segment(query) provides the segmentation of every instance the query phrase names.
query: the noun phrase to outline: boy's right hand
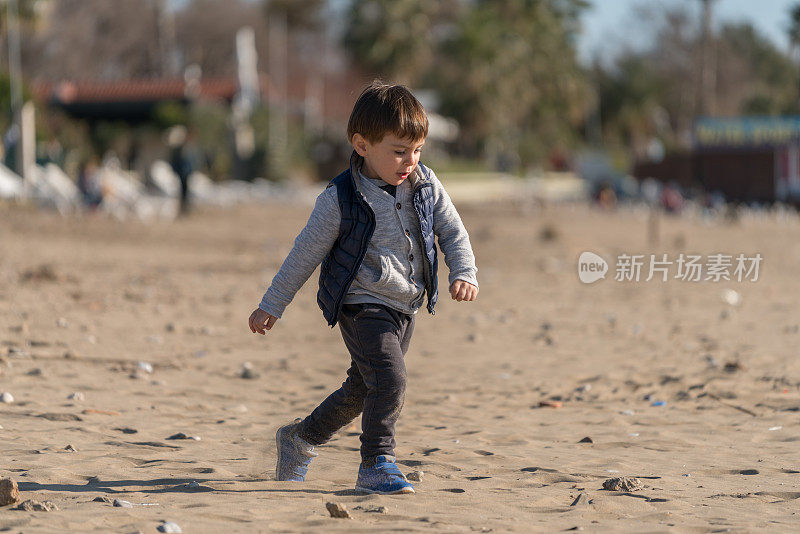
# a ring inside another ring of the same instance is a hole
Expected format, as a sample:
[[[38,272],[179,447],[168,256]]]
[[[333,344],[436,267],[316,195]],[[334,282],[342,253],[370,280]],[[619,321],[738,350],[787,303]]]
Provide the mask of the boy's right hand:
[[[249,324],[250,328],[253,333],[258,333],[262,335],[266,334],[266,330],[270,330],[278,318],[258,308],[253,311],[249,319]]]

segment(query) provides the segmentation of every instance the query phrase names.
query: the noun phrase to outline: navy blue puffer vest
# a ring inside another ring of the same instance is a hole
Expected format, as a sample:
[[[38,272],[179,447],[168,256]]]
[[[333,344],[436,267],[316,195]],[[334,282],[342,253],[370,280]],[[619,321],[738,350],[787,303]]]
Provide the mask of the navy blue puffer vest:
[[[348,290],[365,257],[369,243],[375,228],[375,218],[373,210],[356,187],[355,180],[362,158],[353,152],[350,168],[331,180],[328,187],[336,187],[341,219],[338,237],[331,250],[323,261],[321,267],[317,301],[328,324],[333,328],[337,322],[339,313]],[[423,180],[413,191],[413,204],[419,219],[425,252],[425,270],[424,277],[427,296],[427,310],[434,315],[434,307],[438,299],[438,260],[433,228],[433,214],[434,210],[433,187],[429,180]],[[430,171],[421,164],[417,165],[426,178],[430,178]]]

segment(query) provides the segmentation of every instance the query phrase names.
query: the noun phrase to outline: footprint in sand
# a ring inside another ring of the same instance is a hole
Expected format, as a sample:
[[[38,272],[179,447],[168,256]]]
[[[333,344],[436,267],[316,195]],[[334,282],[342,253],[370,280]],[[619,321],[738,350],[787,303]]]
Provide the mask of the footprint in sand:
[[[429,462],[425,462],[417,460],[397,460],[397,463],[404,465],[408,467],[419,467],[431,463]]]
[[[800,492],[758,492],[754,495],[762,495],[774,497],[778,498],[784,501],[789,501],[793,500],[800,499]]]
[[[710,469],[699,472],[699,474],[710,475],[759,475],[760,471],[756,469]]]
[[[525,468],[522,468],[521,471],[535,473],[538,475],[537,480],[545,483],[552,484],[562,482],[581,482],[586,479],[587,475],[573,475],[562,473],[556,470],[537,467],[529,467]]]

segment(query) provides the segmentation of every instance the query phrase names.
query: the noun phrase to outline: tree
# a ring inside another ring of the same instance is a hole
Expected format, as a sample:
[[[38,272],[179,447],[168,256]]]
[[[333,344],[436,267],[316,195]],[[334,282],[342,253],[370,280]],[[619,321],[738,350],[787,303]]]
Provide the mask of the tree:
[[[455,11],[456,3],[452,1],[432,2],[428,0],[352,0],[346,18],[346,27],[342,43],[357,62],[373,73],[401,83],[412,85],[423,78],[431,64],[435,51],[437,35],[434,30],[436,25]]]
[[[200,65],[204,77],[227,77],[236,75],[235,37],[239,27],[248,26],[254,27],[259,58],[266,56],[266,28],[261,6],[246,0],[189,0],[175,12],[165,11],[169,3],[162,0],[61,0],[48,4],[41,24],[26,33],[23,43],[23,63],[30,78],[57,81],[63,79],[122,79],[181,76],[184,67],[193,63]],[[173,23],[165,19],[174,19],[174,37],[166,41],[163,32]],[[165,55],[175,56],[177,65],[170,65],[172,58]]]
[[[287,27],[293,30],[318,31],[323,23],[322,15],[326,2],[325,0],[264,0],[264,6],[267,16],[278,13],[286,18]]]
[[[800,52],[800,3],[797,3],[789,9],[790,23],[787,29],[788,36],[794,53],[797,57]],[[798,98],[798,107],[800,107],[800,79],[798,79],[798,84],[796,97]]]
[[[797,77],[797,66],[765,36],[749,23],[731,23],[723,26],[718,37],[717,104],[719,113],[725,115],[748,114],[766,114],[773,115],[796,111]]]
[[[605,125],[606,143],[612,146],[620,145],[627,146],[634,155],[641,155],[646,151],[647,143],[653,135],[667,133],[658,131],[658,117],[661,112],[664,99],[664,86],[653,64],[645,57],[630,52],[617,58],[612,69],[604,69],[595,64],[594,77],[600,103],[601,123]]]
[[[694,117],[704,109],[698,100],[703,73],[703,28],[685,6],[674,6],[666,9],[654,5],[637,13],[645,31],[653,35],[652,41],[643,49],[622,51],[609,67],[596,65],[593,76],[599,94],[604,130],[610,140],[622,142],[634,156],[641,156],[651,138],[658,138],[668,147],[689,148]],[[707,101],[714,102],[713,116],[735,116],[743,114],[780,114],[792,109],[796,86],[797,68],[785,54],[748,22],[724,23],[720,29],[706,36],[705,46],[716,51],[713,63],[714,73],[706,79],[715,81],[705,88]]]
[[[459,20],[451,38],[444,44],[441,60],[437,67],[437,84],[442,100],[442,113],[459,119],[462,129],[462,145],[465,151],[482,154],[494,163],[505,167],[526,166],[543,158],[552,147],[567,143],[574,139],[577,124],[584,118],[587,92],[585,77],[577,63],[574,42],[574,33],[579,12],[586,4],[580,0],[546,1],[520,0],[479,0]]]
[[[53,4],[41,31],[28,35],[23,45],[23,61],[27,71],[42,79],[56,80],[81,78],[110,79],[148,76],[158,71],[160,63],[158,44],[156,3],[152,0],[120,0],[113,2],[102,0],[61,0]]]
[[[235,77],[237,73],[236,52],[236,33],[243,26],[253,27],[256,37],[256,46],[259,62],[263,68],[267,51],[267,30],[260,6],[241,0],[192,0],[175,14],[176,41],[185,65],[195,64],[200,66],[203,76],[208,78]]]
[[[17,13],[20,26],[29,26],[37,20],[36,0],[17,0]],[[8,44],[8,15],[7,11],[9,1],[0,1],[0,43]],[[2,54],[0,54],[0,70],[7,70],[8,66],[8,62],[7,49],[4,49]]]

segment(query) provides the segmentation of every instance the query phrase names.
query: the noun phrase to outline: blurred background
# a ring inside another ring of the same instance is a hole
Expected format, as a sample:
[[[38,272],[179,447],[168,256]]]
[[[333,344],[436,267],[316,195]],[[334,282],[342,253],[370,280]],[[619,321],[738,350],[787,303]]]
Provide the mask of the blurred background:
[[[344,129],[353,102],[365,84],[375,78],[409,85],[430,112],[431,132],[423,159],[441,174],[456,179],[528,180],[556,197],[585,197],[609,208],[628,198],[643,199],[677,213],[689,204],[715,210],[731,203],[795,205],[800,197],[800,2],[787,0],[612,0],[187,0],[0,0],[0,134],[0,198],[51,207],[65,213],[105,210],[119,217],[172,217],[188,210],[189,202],[230,203],[274,195],[289,185],[327,181],[345,167],[349,151]]]

